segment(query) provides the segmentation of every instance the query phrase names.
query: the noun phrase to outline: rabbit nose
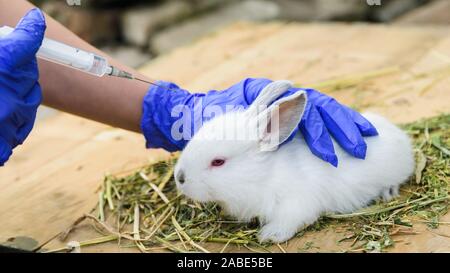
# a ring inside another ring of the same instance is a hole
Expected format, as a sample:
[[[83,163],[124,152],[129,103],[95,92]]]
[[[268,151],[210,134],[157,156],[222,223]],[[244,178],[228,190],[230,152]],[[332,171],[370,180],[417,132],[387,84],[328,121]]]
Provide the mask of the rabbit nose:
[[[185,177],[184,172],[180,170],[181,171],[177,172],[176,176],[176,180],[181,184],[183,184],[185,181]]]

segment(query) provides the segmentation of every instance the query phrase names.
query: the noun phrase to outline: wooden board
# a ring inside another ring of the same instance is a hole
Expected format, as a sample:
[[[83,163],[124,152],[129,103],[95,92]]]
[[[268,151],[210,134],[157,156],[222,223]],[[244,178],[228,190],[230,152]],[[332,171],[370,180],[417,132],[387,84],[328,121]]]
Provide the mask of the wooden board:
[[[357,85],[338,90],[323,89],[342,102],[359,108],[379,112],[396,122],[408,122],[450,111],[450,29],[442,27],[404,27],[379,25],[375,26],[360,24],[284,24],[280,23],[260,24],[237,23],[188,46],[176,50],[169,54],[158,58],[142,68],[143,72],[152,78],[171,80],[191,91],[206,91],[210,89],[223,89],[246,77],[265,77],[273,79],[288,79],[300,85],[309,86],[332,79],[358,75],[367,76],[379,74],[385,75],[365,80]],[[33,237],[42,243],[71,225],[75,219],[91,210],[97,202],[97,190],[105,173],[116,173],[135,168],[168,154],[160,150],[144,150],[144,139],[139,135],[110,127],[65,114],[61,114],[38,124],[25,145],[18,148],[6,167],[0,169],[0,241],[20,235]],[[450,251],[450,227],[445,225],[432,232],[420,224],[414,227],[420,234],[412,236],[396,236],[398,243],[389,251]],[[307,233],[304,237],[290,241],[286,248],[290,251],[296,251],[309,241],[315,241],[319,251],[338,251],[342,248],[335,242],[342,236],[329,230],[314,233]],[[99,237],[87,224],[70,235],[69,240],[84,240]],[[118,248],[114,242],[104,245],[84,248],[83,251],[136,251],[128,248]],[[48,247],[57,247],[65,244],[54,239]],[[450,221],[450,213],[442,221]]]

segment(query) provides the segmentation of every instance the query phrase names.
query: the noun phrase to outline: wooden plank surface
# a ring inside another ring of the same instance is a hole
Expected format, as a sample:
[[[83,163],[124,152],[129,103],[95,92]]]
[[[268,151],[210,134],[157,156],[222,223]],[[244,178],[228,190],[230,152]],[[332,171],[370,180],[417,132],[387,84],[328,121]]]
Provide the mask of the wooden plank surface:
[[[396,122],[408,122],[450,111],[450,30],[444,27],[397,27],[383,25],[375,26],[355,24],[284,24],[280,23],[258,24],[238,23],[205,38],[189,46],[178,49],[149,63],[141,70],[152,78],[170,80],[189,90],[202,91],[225,88],[246,77],[265,77],[273,79],[288,79],[300,85],[312,86],[337,78],[350,78],[350,82],[363,77],[364,81],[355,86],[349,86],[339,90],[330,89],[330,82],[320,88],[344,103],[358,108],[379,112]],[[19,235],[30,236],[42,243],[69,226],[77,218],[93,208],[97,200],[96,191],[105,173],[116,173],[138,167],[168,154],[160,150],[144,150],[144,139],[139,135],[110,127],[65,114],[61,114],[38,124],[24,146],[19,147],[6,167],[0,169],[0,242]],[[397,236],[398,243],[390,251],[450,251],[449,226],[443,226],[432,232],[420,224],[414,227],[420,234],[412,236]],[[317,241],[321,251],[338,251],[343,247],[335,244],[340,235],[328,230],[314,233],[307,233],[304,237],[290,241],[287,247],[288,251],[296,251],[309,241]],[[70,240],[85,240],[99,236],[87,224],[70,235]],[[100,246],[90,247],[84,251],[136,251],[128,248],[119,249],[114,242]],[[65,244],[55,239],[49,247],[56,247]],[[441,221],[450,221],[448,213]]]

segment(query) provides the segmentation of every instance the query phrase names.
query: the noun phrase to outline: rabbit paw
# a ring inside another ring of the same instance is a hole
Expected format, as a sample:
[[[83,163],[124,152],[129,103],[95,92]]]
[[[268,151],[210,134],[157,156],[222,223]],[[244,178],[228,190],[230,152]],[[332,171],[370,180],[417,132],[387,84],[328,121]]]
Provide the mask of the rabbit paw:
[[[393,186],[391,187],[386,189],[382,191],[382,197],[385,202],[388,202],[395,198],[399,196],[399,186]]]
[[[296,230],[288,230],[284,228],[279,225],[272,224],[268,224],[264,226],[263,226],[261,230],[258,235],[259,240],[260,242],[271,241],[275,243],[279,243],[284,242],[288,240],[294,236],[296,232]]]

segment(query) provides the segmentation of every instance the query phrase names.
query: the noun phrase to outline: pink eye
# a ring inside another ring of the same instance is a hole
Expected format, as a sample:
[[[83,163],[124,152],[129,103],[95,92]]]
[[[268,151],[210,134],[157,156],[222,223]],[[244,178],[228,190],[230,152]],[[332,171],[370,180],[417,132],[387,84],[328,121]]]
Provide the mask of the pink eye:
[[[225,159],[217,158],[211,161],[211,166],[213,167],[217,167],[221,166],[225,163]]]

